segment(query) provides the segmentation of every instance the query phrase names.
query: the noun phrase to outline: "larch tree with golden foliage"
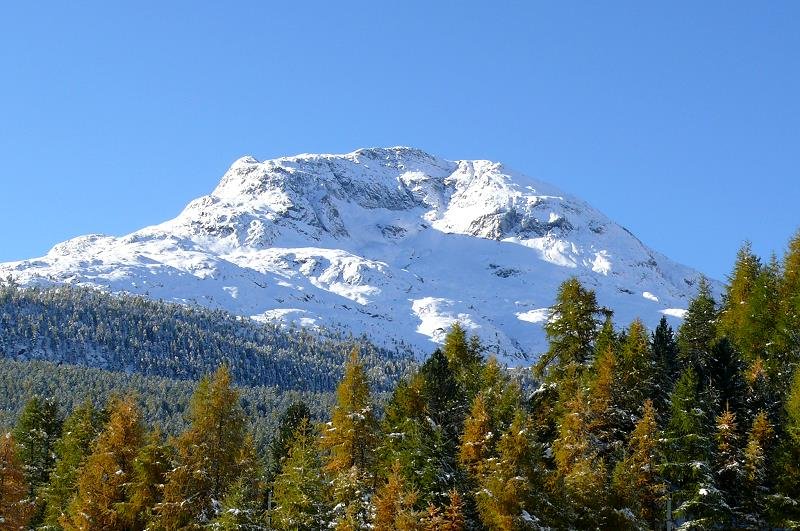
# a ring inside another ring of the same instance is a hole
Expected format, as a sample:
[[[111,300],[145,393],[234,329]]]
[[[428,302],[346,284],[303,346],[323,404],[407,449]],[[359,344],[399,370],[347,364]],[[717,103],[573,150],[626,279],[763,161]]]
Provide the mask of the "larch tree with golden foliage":
[[[199,527],[212,521],[218,514],[218,509],[230,486],[238,480],[244,468],[240,460],[247,434],[244,413],[240,404],[238,391],[233,388],[230,372],[227,367],[221,366],[211,378],[205,377],[200,381],[190,403],[189,414],[190,427],[175,440],[176,451],[175,462],[166,475],[162,502],[155,508],[157,526],[171,529],[188,526]]]
[[[408,489],[404,482],[400,462],[395,462],[385,484],[378,489],[374,498],[375,513],[374,528],[378,531],[422,531],[422,514],[414,509],[418,497],[417,493],[413,490]]]
[[[114,529],[132,529],[134,523],[124,511],[120,511],[120,505],[127,501],[128,492],[127,488],[133,477],[133,466],[135,458],[144,442],[145,430],[138,408],[133,398],[128,396],[124,398],[112,398],[109,405],[109,418],[103,430],[98,437],[92,450],[78,476],[77,492],[60,522],[65,530]]]
[[[375,451],[378,439],[378,424],[375,416],[370,389],[365,370],[359,358],[358,348],[351,352],[350,358],[345,367],[345,374],[337,389],[337,400],[332,412],[332,419],[322,430],[320,444],[327,453],[325,469],[333,478],[333,503],[340,510],[333,516],[338,529],[360,528],[367,525],[371,518],[370,501],[374,480]]]
[[[17,530],[26,529],[29,520],[34,507],[26,498],[28,489],[21,463],[17,455],[16,443],[11,433],[4,433],[0,445],[0,529]]]

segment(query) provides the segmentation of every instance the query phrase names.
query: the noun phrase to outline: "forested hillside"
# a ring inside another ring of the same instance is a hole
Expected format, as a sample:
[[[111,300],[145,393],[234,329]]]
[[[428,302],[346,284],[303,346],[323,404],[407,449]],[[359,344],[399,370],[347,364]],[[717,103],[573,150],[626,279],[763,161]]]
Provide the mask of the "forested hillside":
[[[388,389],[412,367],[413,361],[409,352],[375,348],[363,338],[338,337],[324,331],[310,332],[300,328],[285,328],[276,324],[260,323],[224,312],[150,300],[143,297],[121,294],[111,295],[98,290],[65,285],[47,288],[21,288],[10,280],[0,283],[0,355],[6,358],[20,360],[41,360],[177,379],[196,380],[223,364],[228,365],[236,383],[252,386],[273,386],[283,390],[332,391],[340,377],[344,359],[354,343],[358,343],[374,385],[381,389]]]
[[[257,449],[243,399],[248,391],[237,391],[226,366],[199,381],[187,406],[184,429],[171,439],[145,420],[147,405],[135,397],[111,397],[102,409],[86,404],[68,411],[46,397],[32,397],[0,446],[1,511],[7,526],[52,529],[376,529],[380,530],[663,529],[670,523],[681,529],[736,529],[797,528],[800,524],[800,234],[795,236],[784,259],[762,262],[746,245],[740,250],[723,299],[717,302],[703,281],[677,332],[664,320],[651,332],[638,319],[619,327],[600,305],[594,292],[572,278],[561,285],[545,328],[550,348],[531,369],[539,384],[528,393],[456,323],[448,333],[443,347],[397,384],[387,401],[379,400],[357,348],[350,355],[325,422],[316,422],[310,405],[297,401],[281,413],[275,434],[266,450]]]

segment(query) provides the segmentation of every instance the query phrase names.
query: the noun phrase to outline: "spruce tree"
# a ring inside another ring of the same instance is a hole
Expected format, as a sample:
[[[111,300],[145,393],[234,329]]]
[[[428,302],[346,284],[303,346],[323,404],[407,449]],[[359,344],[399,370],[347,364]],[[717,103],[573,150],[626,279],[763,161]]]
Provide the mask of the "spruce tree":
[[[619,361],[618,377],[616,379],[616,393],[618,406],[625,412],[625,424],[621,427],[625,433],[630,433],[637,419],[641,418],[642,413],[641,409],[646,400],[654,398],[656,394],[657,367],[651,350],[647,331],[643,323],[637,319],[632,322],[627,331],[624,343],[621,346],[621,354]]]
[[[683,367],[691,366],[700,380],[704,380],[711,364],[711,348],[717,336],[717,330],[716,326],[717,318],[716,304],[712,296],[708,281],[703,276],[699,282],[697,295],[691,302],[685,315],[683,323],[678,332],[677,341],[679,349],[679,358]]]
[[[694,370],[691,366],[686,368],[676,384],[672,396],[670,417],[665,434],[665,462],[662,469],[664,476],[671,486],[670,493],[674,510],[674,516],[686,526],[713,526],[724,516],[722,495],[716,487],[710,464],[710,448],[711,444],[705,409],[701,407],[698,380]]]
[[[656,394],[653,402],[660,419],[666,416],[669,410],[670,396],[675,381],[679,375],[678,348],[673,331],[664,315],[651,335],[651,348],[657,369]]]
[[[295,432],[304,419],[310,421],[311,417],[311,413],[307,405],[304,402],[300,401],[291,404],[280,416],[276,432],[270,443],[268,450],[269,460],[270,465],[268,469],[267,479],[270,484],[279,472],[282,466],[282,462],[288,454],[290,445]]]
[[[211,378],[205,376],[199,383],[191,400],[188,417],[191,426],[175,440],[176,452],[175,461],[166,475],[162,502],[156,506],[156,520],[159,527],[176,528],[190,525],[196,527],[211,521],[218,515],[219,503],[227,493],[230,486],[237,481],[243,471],[238,459],[246,439],[246,430],[244,414],[239,399],[239,394],[232,386],[230,373],[226,366],[221,366]]]
[[[308,419],[301,419],[300,424],[290,440],[289,451],[274,482],[274,507],[270,516],[272,528],[279,530],[287,530],[310,531],[327,527],[329,509],[326,504],[328,485],[323,471],[321,457],[316,444],[316,434]]]
[[[14,438],[17,444],[19,457],[22,463],[29,491],[28,497],[36,506],[31,523],[36,526],[41,523],[44,517],[44,501],[42,497],[41,489],[47,484],[54,465],[54,446],[61,433],[62,420],[60,416],[58,406],[54,398],[41,398],[35,395],[27,402],[20,415],[13,432]]]
[[[265,522],[262,499],[262,493],[266,484],[266,478],[263,466],[256,454],[256,450],[252,436],[248,434],[240,451],[237,464],[240,470],[238,479],[229,487],[221,503],[219,514],[211,524],[210,528],[225,531],[252,531],[264,529]]]
[[[103,427],[103,413],[95,408],[91,403],[87,401],[77,407],[66,419],[63,425],[62,435],[54,445],[55,462],[49,484],[43,489],[43,496],[45,503],[45,524],[51,528],[58,526],[58,521],[64,514],[75,490],[79,472],[91,450],[93,441]]]
[[[32,512],[36,507],[28,500],[29,488],[26,483],[22,465],[18,456],[17,447],[12,434],[6,432],[0,439],[0,525],[3,529],[14,530],[21,530],[26,529]]]
[[[144,427],[137,407],[133,398],[129,396],[124,398],[112,398],[108,407],[109,418],[103,430],[99,435],[78,477],[77,491],[66,512],[59,521],[65,530],[106,529],[135,529],[134,523],[121,507],[127,500],[127,488],[133,476],[133,465],[135,458],[144,442]]]

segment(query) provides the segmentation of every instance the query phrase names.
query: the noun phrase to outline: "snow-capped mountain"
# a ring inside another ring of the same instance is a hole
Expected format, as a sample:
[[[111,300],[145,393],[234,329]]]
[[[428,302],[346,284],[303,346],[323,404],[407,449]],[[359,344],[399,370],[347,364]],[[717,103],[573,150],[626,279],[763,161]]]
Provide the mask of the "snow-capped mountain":
[[[415,149],[399,147],[386,149],[362,149],[346,155],[301,155],[260,162],[249,156],[235,161],[212,193],[191,202],[175,219],[120,237],[92,234],[58,244],[43,258],[0,264],[0,277],[13,276],[19,284],[77,283],[221,309],[240,315],[365,333],[379,344],[405,343],[422,354],[431,351],[455,319],[480,336],[510,364],[526,355],[533,358],[546,348],[542,326],[559,284],[571,275],[597,292],[599,303],[614,310],[617,324],[625,324],[639,315],[651,326],[664,314],[678,317],[694,293],[698,273],[647,248],[635,236],[581,200],[491,161],[446,161]]]

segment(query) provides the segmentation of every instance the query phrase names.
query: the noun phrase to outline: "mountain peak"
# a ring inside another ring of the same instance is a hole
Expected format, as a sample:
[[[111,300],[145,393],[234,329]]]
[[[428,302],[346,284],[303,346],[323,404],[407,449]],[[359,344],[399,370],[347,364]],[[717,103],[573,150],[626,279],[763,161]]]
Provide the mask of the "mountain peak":
[[[506,360],[536,355],[546,347],[542,327],[560,282],[573,275],[597,292],[599,303],[615,309],[619,324],[639,317],[654,325],[662,315],[675,316],[688,305],[698,273],[651,250],[623,228],[581,200],[568,195],[549,184],[507,170],[502,164],[490,161],[447,161],[411,147],[363,148],[344,155],[306,154],[261,161],[249,156],[235,160],[211,194],[192,201],[177,218],[120,238],[95,236],[77,238],[58,245],[44,258],[0,265],[0,278],[11,274],[22,284],[72,282],[227,310],[240,315],[367,334],[380,343],[410,345],[424,354],[455,320],[482,337]]]

